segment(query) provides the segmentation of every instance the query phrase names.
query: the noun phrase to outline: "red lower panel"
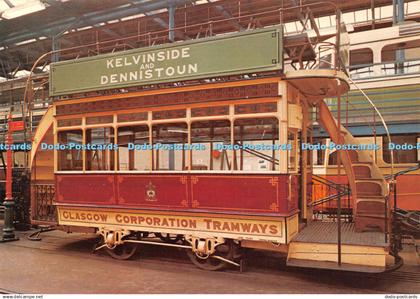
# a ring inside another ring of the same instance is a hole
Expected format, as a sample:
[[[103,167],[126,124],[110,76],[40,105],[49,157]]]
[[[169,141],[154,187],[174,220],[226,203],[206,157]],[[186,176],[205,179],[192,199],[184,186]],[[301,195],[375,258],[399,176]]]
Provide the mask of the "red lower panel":
[[[420,175],[416,174],[410,175],[411,174],[402,175],[397,178],[397,206],[402,209],[409,210],[413,210],[420,211],[420,188],[419,184],[420,180]],[[391,194],[391,202],[393,205],[393,194]]]
[[[118,197],[118,203],[122,205],[126,205],[144,207],[169,208],[184,208],[188,207],[188,197],[187,176],[175,175],[139,175],[135,174],[131,175],[121,175],[117,175]]]
[[[216,174],[120,174],[101,175],[97,174],[60,174],[56,176],[57,192],[56,197],[58,203],[72,203],[83,204],[110,205],[117,207],[129,207],[184,210],[193,211],[230,212],[252,214],[289,214],[298,209],[299,189],[299,177],[286,175],[250,175]]]
[[[115,195],[114,180],[114,175],[85,175],[60,175],[56,176],[56,201],[60,203],[61,202],[87,204],[115,204],[117,203]]]
[[[313,186],[312,191],[313,195],[312,200],[314,201],[318,201],[329,196],[337,194],[337,192],[335,188],[320,183],[313,180]],[[326,176],[322,176],[327,179],[343,186],[348,187],[348,179],[346,175],[340,175],[342,176],[334,175],[330,175]],[[323,211],[330,208],[337,209],[337,200],[332,200],[325,202],[314,207],[314,210]],[[341,199],[341,208],[352,208],[352,202],[351,197],[343,196]]]
[[[255,175],[242,176],[236,175],[195,175],[191,177],[191,192],[192,196],[191,200],[193,208],[209,210],[244,212],[272,212],[270,213],[280,212],[284,213],[288,211],[287,188],[288,190],[287,176],[277,176]]]

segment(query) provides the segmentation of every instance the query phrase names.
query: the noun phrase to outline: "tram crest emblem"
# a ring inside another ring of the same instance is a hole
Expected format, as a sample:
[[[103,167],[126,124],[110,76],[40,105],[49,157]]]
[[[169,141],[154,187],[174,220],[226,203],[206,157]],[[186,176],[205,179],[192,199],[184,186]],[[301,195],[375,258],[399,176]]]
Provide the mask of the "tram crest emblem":
[[[156,189],[155,184],[154,186],[150,180],[149,182],[146,186],[146,201],[157,201],[156,194]]]

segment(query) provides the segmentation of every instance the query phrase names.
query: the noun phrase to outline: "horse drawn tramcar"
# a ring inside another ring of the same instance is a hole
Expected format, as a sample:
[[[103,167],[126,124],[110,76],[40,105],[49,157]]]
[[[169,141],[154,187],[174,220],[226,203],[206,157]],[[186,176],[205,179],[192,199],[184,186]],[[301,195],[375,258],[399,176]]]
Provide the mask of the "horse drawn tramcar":
[[[389,251],[389,208],[386,203],[388,186],[368,154],[361,152],[340,151],[341,160],[350,183],[354,210],[354,223],[345,223],[337,236],[337,223],[311,222],[311,154],[300,149],[301,144],[311,142],[312,112],[316,108],[318,120],[336,142],[353,142],[351,135],[335,121],[324,102],[324,97],[339,96],[348,90],[348,83],[339,58],[341,37],[337,30],[337,43],[330,46],[336,58],[333,69],[284,71],[283,58],[286,52],[290,58],[293,52],[285,46],[286,40],[302,53],[297,61],[303,67],[302,60],[315,58],[307,48],[283,36],[282,25],[268,28],[210,38],[52,63],[50,78],[50,95],[54,101],[37,128],[31,154],[32,198],[32,218],[34,224],[55,224],[66,231],[87,231],[99,233],[103,239],[98,248],[105,248],[113,257],[124,259],[131,257],[140,243],[185,248],[194,263],[202,268],[214,270],[230,264],[239,266],[242,258],[240,248],[252,248],[287,253],[289,265],[308,267],[380,272],[387,268]],[[363,232],[374,227],[378,232]]]

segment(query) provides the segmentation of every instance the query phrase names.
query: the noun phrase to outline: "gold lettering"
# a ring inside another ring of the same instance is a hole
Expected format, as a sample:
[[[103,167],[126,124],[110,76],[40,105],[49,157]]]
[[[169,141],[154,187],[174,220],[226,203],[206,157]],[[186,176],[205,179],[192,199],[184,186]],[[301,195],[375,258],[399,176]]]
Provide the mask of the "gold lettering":
[[[278,234],[279,230],[278,232],[278,228],[277,225],[270,225],[269,228],[269,232],[272,234]]]

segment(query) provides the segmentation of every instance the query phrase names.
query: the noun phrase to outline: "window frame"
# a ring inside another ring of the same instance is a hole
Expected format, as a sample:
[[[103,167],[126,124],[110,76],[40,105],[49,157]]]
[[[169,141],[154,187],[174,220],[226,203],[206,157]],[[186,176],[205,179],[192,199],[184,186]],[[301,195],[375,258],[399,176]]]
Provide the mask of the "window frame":
[[[109,127],[114,129],[113,143],[118,145],[118,133],[120,128],[134,126],[149,126],[149,144],[153,145],[153,126],[158,124],[173,123],[183,123],[187,125],[188,135],[186,144],[192,145],[191,126],[194,122],[225,120],[230,121],[230,143],[234,142],[234,125],[236,120],[243,119],[249,119],[275,118],[278,123],[278,139],[275,140],[281,145],[282,138],[282,130],[286,129],[282,123],[282,117],[285,113],[282,109],[282,97],[275,99],[268,99],[257,103],[266,103],[271,102],[277,104],[277,111],[273,112],[268,112],[241,114],[235,114],[235,107],[238,105],[251,104],[256,104],[248,100],[225,102],[203,103],[203,105],[194,104],[182,107],[173,106],[139,109],[128,109],[112,112],[113,122],[105,124],[86,124],[87,117],[97,116],[98,114],[75,115],[59,117],[55,119],[55,127],[57,134],[61,131],[76,130],[81,130],[83,134],[82,145],[86,144],[86,135],[88,129]],[[187,150],[185,162],[187,169],[179,170],[155,170],[153,149],[148,152],[151,156],[151,166],[150,170],[119,170],[119,150],[114,150],[114,166],[112,170],[87,170],[87,151],[82,151],[83,159],[83,170],[58,170],[58,162],[55,165],[55,173],[72,173],[76,172],[105,174],[106,173],[154,173],[158,174],[179,173],[194,173],[225,174],[229,173],[242,174],[290,174],[289,165],[283,169],[280,164],[273,170],[244,170],[234,169],[234,150],[229,150],[229,159],[232,164],[230,169],[226,170],[191,170],[189,165],[193,163],[192,150]],[[217,107],[220,106],[229,106],[229,114],[192,117],[191,112],[193,108],[202,108]],[[155,120],[152,119],[153,112],[157,111],[174,110],[179,110],[184,108],[186,112],[186,118],[171,118]],[[125,122],[118,122],[118,115],[125,114],[141,113],[142,112],[147,112],[147,120],[141,120]],[[67,127],[57,127],[57,120],[68,118],[82,118],[82,124],[77,126]],[[279,163],[284,160],[281,155],[289,155],[288,150],[279,150]],[[56,154],[55,155],[55,161],[58,161]],[[287,133],[290,129],[291,128],[287,128]],[[286,168],[288,172],[284,172]]]

